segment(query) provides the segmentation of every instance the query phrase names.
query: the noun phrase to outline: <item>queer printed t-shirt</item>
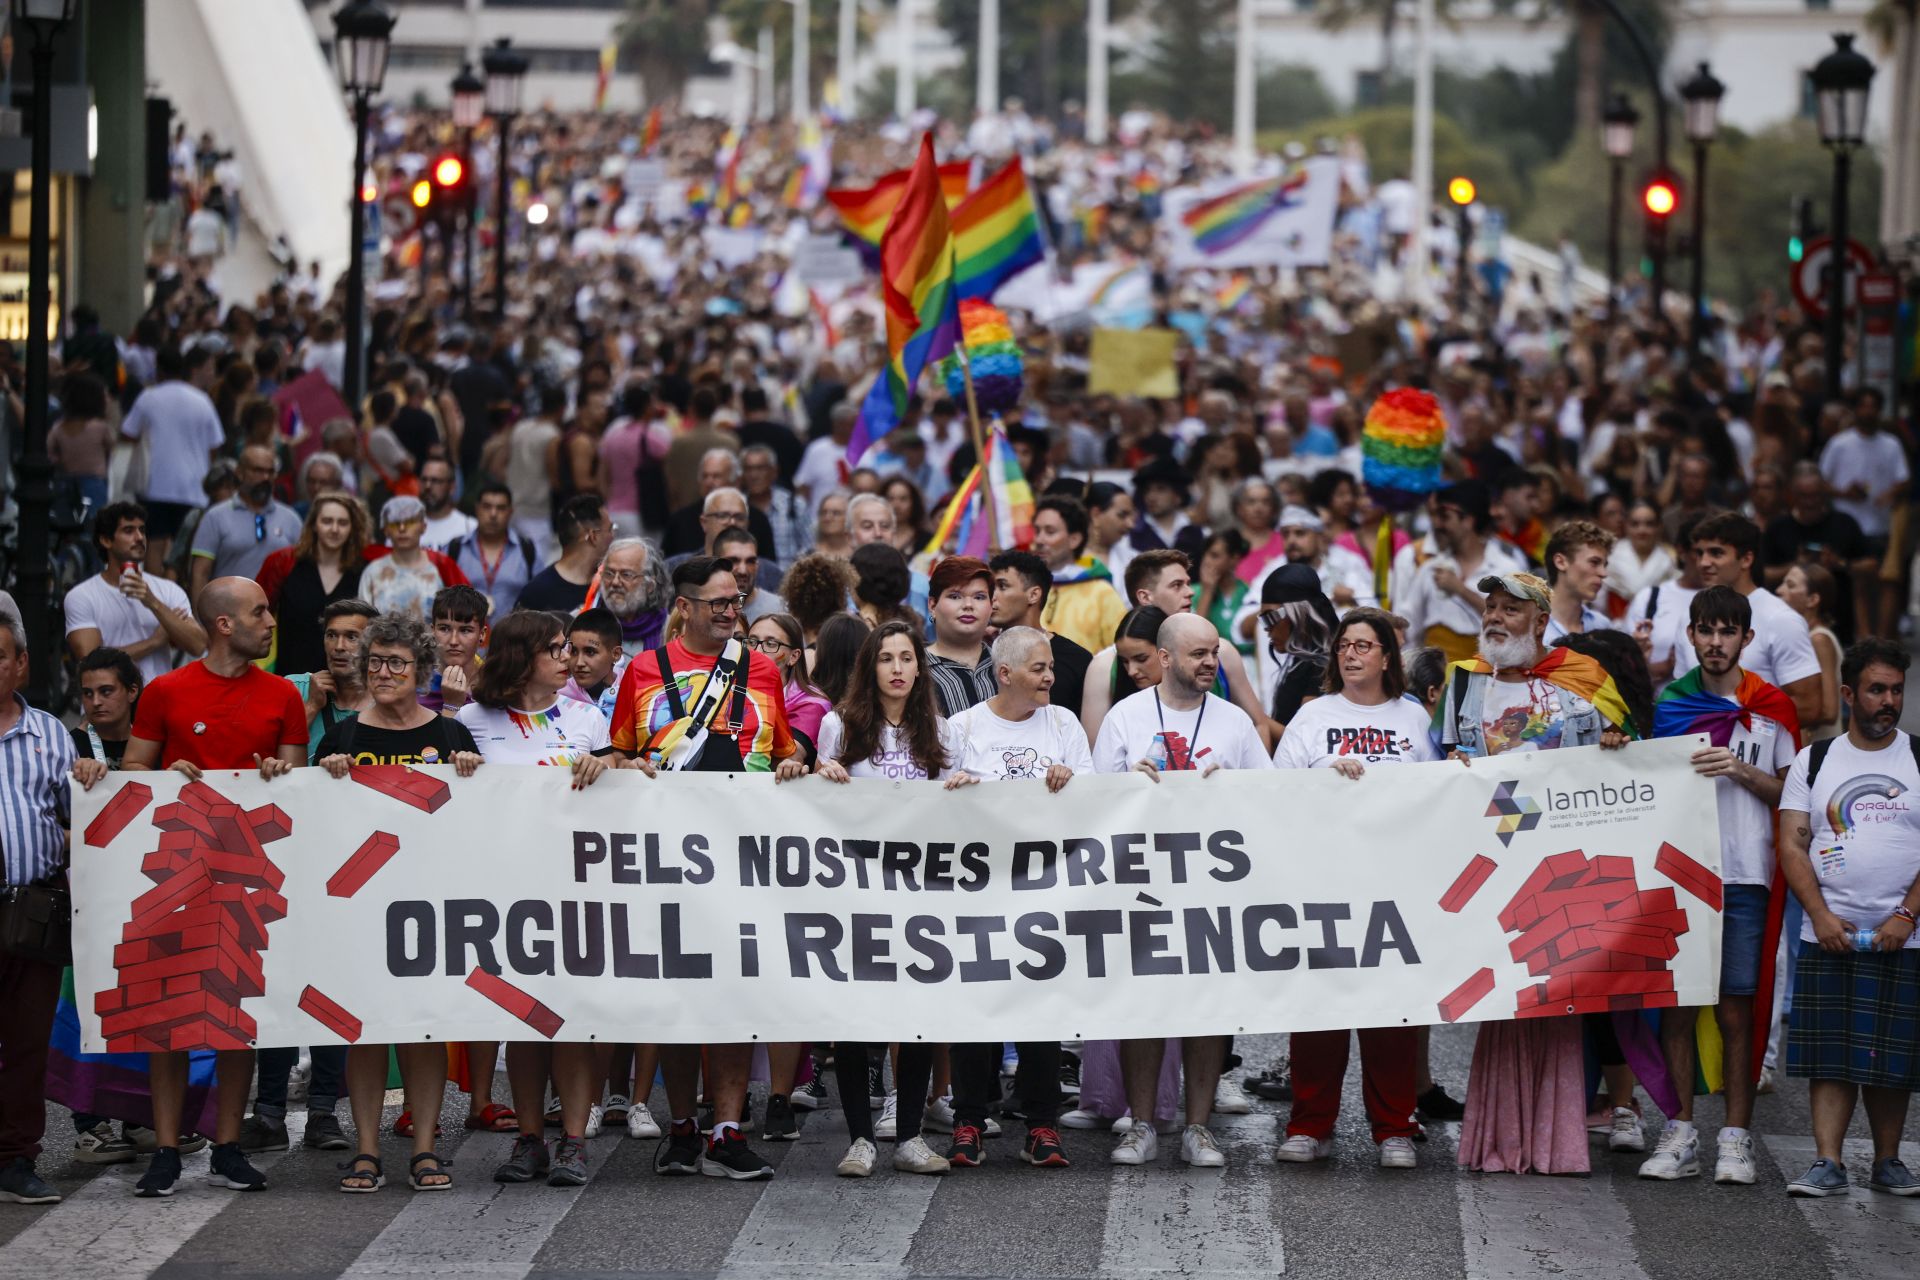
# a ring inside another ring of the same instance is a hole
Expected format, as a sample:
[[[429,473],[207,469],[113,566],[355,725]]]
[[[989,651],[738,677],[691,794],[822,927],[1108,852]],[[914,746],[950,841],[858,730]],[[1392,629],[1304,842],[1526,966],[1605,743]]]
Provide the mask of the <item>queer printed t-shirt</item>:
[[[1887,919],[1920,874],[1920,773],[1916,772],[1907,733],[1897,731],[1879,751],[1861,751],[1845,736],[1833,740],[1811,789],[1807,781],[1811,748],[1799,752],[1786,779],[1779,808],[1809,815],[1811,864],[1827,908],[1857,928],[1876,929]],[[1810,918],[1803,922],[1800,938],[1807,942],[1817,941]],[[1907,941],[1907,949],[1920,948],[1920,932]]]
[[[771,772],[775,763],[795,753],[797,749],[787,721],[781,671],[770,659],[754,651],[745,650],[749,661],[746,696],[738,735],[739,751],[747,772]],[[611,730],[611,745],[623,752],[635,754],[650,736],[675,720],[671,702],[665,695],[658,655],[651,651],[631,659],[621,680]],[[677,638],[665,647],[669,665],[674,674],[682,709],[689,711],[718,657],[692,654]],[[721,714],[731,716],[734,702],[730,696]]]
[[[1721,878],[1726,884],[1771,885],[1775,868],[1772,809],[1755,794],[1730,777],[1714,779],[1721,837]],[[1742,761],[1773,777],[1792,762],[1795,750],[1792,736],[1774,720],[1752,713],[1750,727],[1735,722],[1728,746]],[[1822,769],[1822,782],[1831,760]]]
[[[184,759],[204,769],[243,769],[255,767],[254,755],[271,756],[282,746],[295,746],[305,753],[309,739],[304,703],[290,681],[248,664],[238,677],[223,677],[210,672],[200,660],[158,677],[146,686],[138,702],[132,732],[134,737],[162,744],[158,767],[164,769]]]
[[[1290,722],[1274,754],[1274,764],[1280,768],[1325,768],[1345,758],[1367,765],[1422,762],[1438,759],[1428,732],[1429,718],[1423,707],[1400,697],[1375,706],[1361,705],[1335,693],[1307,702]]]
[[[546,710],[532,711],[491,708],[472,702],[461,707],[455,718],[468,729],[480,755],[489,763],[572,767],[580,757],[600,752],[608,746],[608,724],[605,716],[594,706],[568,698],[559,698]]]
[[[1208,693],[1195,709],[1177,710],[1157,701],[1158,688],[1137,691],[1113,705],[1103,723],[1092,752],[1095,771],[1103,773],[1125,773],[1149,754],[1155,734],[1166,732],[1170,771],[1203,770],[1214,765],[1229,769],[1270,769],[1273,763],[1249,717],[1235,705]]]
[[[948,721],[961,742],[958,766],[971,775],[989,781],[1044,778],[1050,766],[1060,763],[1077,773],[1093,772],[1093,761],[1084,730],[1077,717],[1062,707],[1044,705],[1023,721],[1010,721],[996,715],[984,701],[965,710]]]
[[[845,766],[850,777],[898,780],[928,780],[930,775],[914,759],[903,730],[887,725],[882,727],[875,752],[870,759],[847,762]],[[837,760],[845,737],[844,725],[837,712],[828,712],[821,723],[816,746],[820,761]],[[959,769],[962,743],[951,722],[943,718],[938,718],[939,735],[948,757],[947,767],[932,775],[933,780],[946,779]]]
[[[317,765],[330,756],[346,754],[354,765],[400,765],[449,763],[456,752],[478,752],[479,748],[467,726],[454,719],[436,715],[424,726],[402,730],[378,727],[359,720],[342,720],[326,732],[312,754],[312,764]]]

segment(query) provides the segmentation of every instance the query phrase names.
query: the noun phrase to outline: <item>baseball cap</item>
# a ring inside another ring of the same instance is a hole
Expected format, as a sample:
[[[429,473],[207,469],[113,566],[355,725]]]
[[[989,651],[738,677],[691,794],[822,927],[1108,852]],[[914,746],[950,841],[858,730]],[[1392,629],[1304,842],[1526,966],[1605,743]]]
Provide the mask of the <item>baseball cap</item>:
[[[1324,532],[1324,524],[1316,512],[1309,508],[1296,505],[1289,505],[1283,509],[1277,527],[1282,528],[1304,528]]]
[[[1531,573],[1519,572],[1483,576],[1476,585],[1478,590],[1484,594],[1497,590],[1502,591],[1516,598],[1533,603],[1543,609],[1551,608],[1551,598],[1549,586],[1543,579]]]

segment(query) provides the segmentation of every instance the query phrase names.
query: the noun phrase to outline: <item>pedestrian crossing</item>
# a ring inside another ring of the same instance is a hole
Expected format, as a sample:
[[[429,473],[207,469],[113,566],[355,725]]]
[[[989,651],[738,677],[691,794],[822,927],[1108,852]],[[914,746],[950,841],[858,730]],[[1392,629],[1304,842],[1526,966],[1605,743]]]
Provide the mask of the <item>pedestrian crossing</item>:
[[[1017,1161],[1017,1122],[981,1168],[932,1179],[893,1172],[887,1143],[871,1180],[834,1177],[846,1134],[837,1111],[813,1112],[796,1143],[762,1145],[779,1172],[765,1183],[653,1176],[653,1144],[608,1135],[591,1143],[589,1184],[577,1191],[493,1184],[491,1171],[509,1152],[511,1136],[462,1132],[451,1106],[442,1151],[455,1161],[454,1190],[414,1194],[404,1184],[405,1143],[387,1143],[390,1185],[375,1197],[335,1193],[337,1155],[300,1150],[301,1113],[288,1117],[294,1151],[261,1156],[272,1190],[244,1197],[205,1185],[206,1153],[189,1157],[180,1192],[167,1201],[141,1201],[130,1193],[140,1164],[93,1170],[66,1164],[57,1149],[40,1167],[68,1196],[60,1206],[0,1210],[0,1277],[143,1280],[202,1274],[351,1277],[461,1276],[537,1280],[615,1273],[710,1280],[913,1280],[960,1277],[1090,1276],[1105,1280],[1278,1277],[1466,1276],[1479,1280],[1666,1280],[1666,1276],[1787,1274],[1810,1278],[1920,1273],[1920,1204],[1857,1190],[1845,1200],[1788,1202],[1783,1182],[1812,1159],[1810,1138],[1766,1136],[1760,1187],[1646,1183],[1632,1177],[1639,1158],[1595,1149],[1594,1174],[1582,1179],[1463,1174],[1452,1168],[1457,1126],[1435,1125],[1414,1172],[1379,1171],[1351,1111],[1329,1163],[1309,1167],[1273,1163],[1284,1108],[1216,1119],[1215,1134],[1230,1161],[1225,1172],[1192,1170],[1178,1160],[1178,1134],[1162,1139],[1158,1160],[1143,1169],[1108,1166],[1109,1134],[1067,1133],[1072,1169],[1040,1172]],[[1858,1141],[1846,1153],[1859,1183],[1870,1166],[1870,1147]]]

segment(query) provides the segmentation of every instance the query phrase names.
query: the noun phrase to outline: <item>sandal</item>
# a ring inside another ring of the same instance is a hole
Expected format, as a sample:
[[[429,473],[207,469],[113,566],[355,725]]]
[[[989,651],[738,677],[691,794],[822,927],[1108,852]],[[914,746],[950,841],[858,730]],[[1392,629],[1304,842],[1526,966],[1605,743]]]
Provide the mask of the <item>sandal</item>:
[[[464,1123],[466,1129],[493,1132],[517,1132],[517,1119],[512,1109],[500,1103],[490,1103],[476,1113],[469,1114]]]
[[[442,1159],[436,1152],[423,1152],[413,1156],[409,1163],[409,1181],[413,1191],[422,1192],[448,1190],[453,1186],[451,1175],[447,1170],[453,1162]],[[421,1171],[421,1163],[431,1161],[431,1167]],[[426,1181],[436,1177],[439,1181]]]
[[[396,1136],[409,1137],[414,1136],[414,1126],[410,1110],[403,1110],[396,1119],[392,1127],[392,1131]],[[434,1137],[438,1138],[442,1136],[444,1130],[436,1120]]]
[[[338,1189],[343,1193],[356,1194],[369,1194],[377,1191],[385,1185],[383,1165],[379,1156],[368,1154],[359,1154],[343,1165],[336,1166],[346,1171],[340,1180]],[[362,1164],[371,1164],[371,1171],[361,1168]]]

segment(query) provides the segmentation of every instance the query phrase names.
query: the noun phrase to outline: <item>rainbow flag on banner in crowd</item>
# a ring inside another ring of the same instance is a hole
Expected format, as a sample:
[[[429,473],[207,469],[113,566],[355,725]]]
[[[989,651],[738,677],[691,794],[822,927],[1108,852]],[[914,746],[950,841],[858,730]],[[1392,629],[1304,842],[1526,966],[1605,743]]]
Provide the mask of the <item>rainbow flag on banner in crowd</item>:
[[[1081,234],[1082,243],[1089,247],[1097,246],[1103,238],[1107,221],[1108,211],[1105,203],[1078,210],[1075,215]]]
[[[857,465],[869,446],[892,431],[905,416],[908,401],[927,363],[944,357],[956,344],[960,331],[954,276],[954,250],[942,175],[936,165],[931,137],[923,134],[919,156],[883,234],[881,250],[889,362],[867,395],[845,454],[849,468]]]
[[[880,244],[890,218],[902,199],[911,171],[897,170],[884,176],[871,187],[859,189],[839,188],[826,191],[826,199],[835,206],[846,230],[871,266],[880,267]],[[938,178],[947,209],[951,210],[966,198],[971,170],[970,161],[957,161],[938,166]]]
[[[1215,291],[1215,301],[1220,310],[1229,311],[1238,305],[1248,294],[1252,287],[1252,279],[1244,273],[1236,273]]]
[[[640,146],[642,156],[650,155],[657,144],[661,132],[662,120],[662,107],[656,104],[648,112],[644,122]]]
[[[1017,156],[962,201],[953,211],[952,226],[958,260],[956,270],[960,299],[989,299],[1003,282],[1045,257],[1038,215],[1020,160]]]
[[[608,42],[600,50],[593,104],[593,111],[602,113],[605,109],[610,83],[617,64],[619,48],[617,43]]]

